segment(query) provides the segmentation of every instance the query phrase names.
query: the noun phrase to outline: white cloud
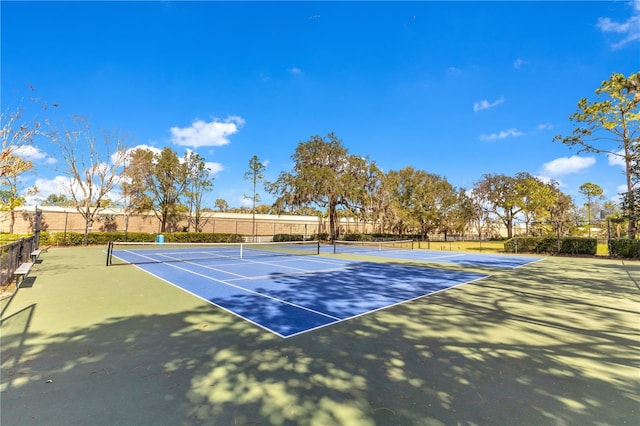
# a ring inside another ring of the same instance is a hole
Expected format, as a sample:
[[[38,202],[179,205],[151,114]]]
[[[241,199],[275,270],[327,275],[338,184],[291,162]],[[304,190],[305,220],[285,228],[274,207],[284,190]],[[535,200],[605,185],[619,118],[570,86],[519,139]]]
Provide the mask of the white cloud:
[[[538,130],[549,130],[554,128],[557,127],[550,123],[541,123],[543,124],[539,124],[537,127]]]
[[[523,65],[528,63],[525,60],[518,58],[514,63],[513,65],[515,69],[520,69],[522,66]]]
[[[243,207],[252,207],[253,205],[253,200],[252,198],[243,196],[242,198],[238,200],[239,204]]]
[[[296,75],[302,75],[303,73],[303,72],[300,68],[296,67],[294,67],[290,69],[291,74]]]
[[[623,194],[627,194],[627,186],[624,184],[617,186],[614,191],[614,194],[610,194],[605,191],[605,195],[609,195],[608,196],[609,201],[616,203],[621,203],[623,200]]]
[[[126,161],[130,153],[138,147],[134,147],[126,150],[125,151],[119,150],[111,154],[110,158],[111,164],[116,165],[123,165]],[[140,147],[142,147],[146,148],[146,145],[140,145]]]
[[[206,162],[205,165],[210,171],[210,175],[214,175],[224,170],[224,168],[221,163],[213,162]]]
[[[202,120],[194,121],[191,126],[185,128],[173,127],[170,129],[173,143],[177,145],[197,148],[205,146],[222,146],[230,143],[228,137],[238,132],[240,127],[246,122],[243,118],[236,116],[230,116],[222,121],[214,120],[208,123]]]
[[[24,145],[16,148],[13,152],[13,154],[25,160],[32,161],[37,161],[44,160],[48,164],[53,164],[57,162],[57,160],[49,155],[45,152],[38,148],[32,145]]]
[[[534,177],[545,183],[548,184],[558,183],[556,180],[548,176],[540,175]]]
[[[473,108],[475,113],[476,112],[492,108],[504,102],[505,101],[504,97],[502,97],[497,100],[493,102],[489,102],[488,100],[482,100],[478,102],[475,102]]]
[[[68,190],[66,189],[70,187],[71,182],[70,178],[66,176],[57,176],[52,179],[38,178],[35,181],[34,185],[38,190],[37,197],[45,199],[52,194],[63,194],[69,196]]]
[[[620,48],[632,42],[640,39],[640,0],[635,0],[632,4],[632,16],[627,20],[623,22],[616,22],[607,17],[600,17],[596,25],[602,32],[609,33],[613,33],[622,35],[622,39],[611,46],[615,49]]]
[[[623,168],[623,170],[626,166],[624,158],[624,151],[622,150],[617,152],[618,155],[608,154],[607,153],[608,160],[608,164],[611,166],[619,166]]]
[[[137,145],[126,150],[127,155],[134,151],[138,149],[148,150],[153,152],[155,154],[160,154],[162,150],[156,147],[151,146],[144,144],[140,144],[142,145]],[[112,161],[116,159],[112,155]]]
[[[128,160],[129,155],[134,151],[138,149],[147,150],[152,152],[157,155],[161,153],[161,149],[151,146],[144,144],[140,144],[142,145],[137,145],[127,149],[124,153],[124,158],[120,158],[120,154],[117,152],[112,154],[110,159],[111,159],[112,164],[120,164]]]
[[[492,141],[504,139],[510,137],[516,137],[525,135],[516,129],[509,129],[500,132],[487,135],[483,134],[479,136],[479,139],[483,141]]]
[[[573,156],[571,157],[562,157],[551,161],[544,164],[542,168],[542,172],[544,176],[552,177],[578,173],[590,167],[596,163],[595,157],[585,157]]]

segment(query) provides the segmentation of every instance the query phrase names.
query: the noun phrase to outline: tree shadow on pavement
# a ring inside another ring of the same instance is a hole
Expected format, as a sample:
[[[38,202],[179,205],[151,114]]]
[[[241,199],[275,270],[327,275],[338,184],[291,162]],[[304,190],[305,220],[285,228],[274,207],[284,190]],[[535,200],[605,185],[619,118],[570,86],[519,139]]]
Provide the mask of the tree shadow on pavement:
[[[638,424],[638,293],[630,279],[617,281],[616,269],[605,264],[553,260],[494,275],[489,278],[287,339],[279,338],[223,310],[200,301],[194,308],[179,311],[110,317],[101,322],[77,326],[65,332],[33,332],[26,322],[40,310],[18,310],[3,321],[2,393],[2,424],[182,425],[209,424],[283,425],[288,424],[401,425],[444,424]],[[174,287],[154,282],[156,292],[167,292],[169,300],[186,296]],[[141,292],[141,286],[129,286],[132,292]]]

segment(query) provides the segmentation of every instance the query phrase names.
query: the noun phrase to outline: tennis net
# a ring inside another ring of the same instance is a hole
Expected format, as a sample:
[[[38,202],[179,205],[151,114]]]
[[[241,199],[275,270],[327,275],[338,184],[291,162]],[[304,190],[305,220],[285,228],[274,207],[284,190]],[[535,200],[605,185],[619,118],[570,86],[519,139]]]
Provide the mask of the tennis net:
[[[413,240],[376,241],[340,241],[336,240],[334,243],[334,253],[360,253],[376,251],[384,251],[407,250],[413,249]]]
[[[296,241],[295,242],[243,243],[144,243],[122,242],[109,242],[107,250],[107,265],[157,263],[195,261],[253,258],[279,256],[292,256],[315,255],[319,254],[319,241]]]

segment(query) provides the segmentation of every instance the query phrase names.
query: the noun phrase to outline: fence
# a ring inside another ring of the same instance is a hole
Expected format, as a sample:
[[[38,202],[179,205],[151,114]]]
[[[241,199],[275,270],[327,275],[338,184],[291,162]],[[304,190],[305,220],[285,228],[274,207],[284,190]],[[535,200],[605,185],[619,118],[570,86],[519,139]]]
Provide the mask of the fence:
[[[36,234],[30,237],[21,239],[12,243],[0,246],[0,287],[4,288],[10,284],[14,278],[14,271],[24,262],[30,261],[31,253],[38,248],[38,239]]]

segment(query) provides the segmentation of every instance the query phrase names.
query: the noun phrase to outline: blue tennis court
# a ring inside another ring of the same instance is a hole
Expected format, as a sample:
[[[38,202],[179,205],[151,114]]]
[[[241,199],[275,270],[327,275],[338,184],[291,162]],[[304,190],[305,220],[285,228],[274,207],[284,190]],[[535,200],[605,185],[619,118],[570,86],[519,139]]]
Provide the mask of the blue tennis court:
[[[144,260],[138,267],[175,286],[234,314],[281,337],[290,337],[444,290],[456,286],[485,278],[482,274],[390,264],[357,261],[323,256],[284,256],[277,254],[238,258],[201,258],[185,260],[199,256],[180,257],[179,250],[159,247],[152,250],[148,248],[139,251],[131,249],[123,250],[113,249],[113,256],[134,264],[141,256]]]
[[[407,260],[413,260],[427,262],[449,263],[463,265],[496,268],[515,269],[542,260],[542,258],[525,256],[495,255],[478,254],[465,252],[452,252],[421,249],[405,249],[387,248],[383,245],[377,246],[370,246],[354,244],[350,245],[346,244],[337,246],[337,253],[358,255]],[[334,251],[334,246],[322,246],[322,252],[331,253]]]

